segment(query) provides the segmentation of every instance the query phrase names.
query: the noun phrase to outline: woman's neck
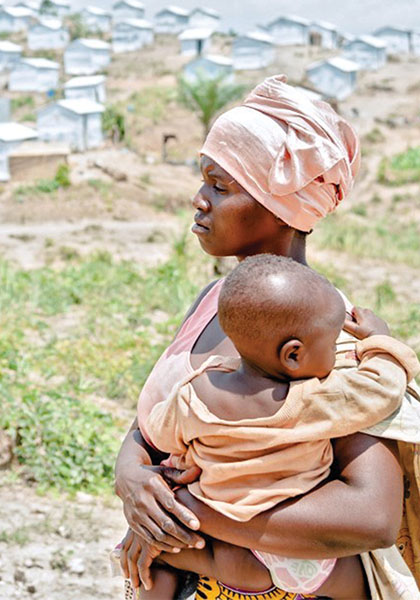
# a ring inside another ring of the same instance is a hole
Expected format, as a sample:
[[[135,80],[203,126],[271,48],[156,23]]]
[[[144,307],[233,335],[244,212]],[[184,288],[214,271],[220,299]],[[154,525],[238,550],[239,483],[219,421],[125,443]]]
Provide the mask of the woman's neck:
[[[292,228],[286,226],[280,229],[278,237],[265,245],[255,249],[255,251],[249,254],[259,254],[268,253],[291,258],[297,262],[306,265],[306,235]],[[239,261],[243,260],[247,255],[237,257]]]

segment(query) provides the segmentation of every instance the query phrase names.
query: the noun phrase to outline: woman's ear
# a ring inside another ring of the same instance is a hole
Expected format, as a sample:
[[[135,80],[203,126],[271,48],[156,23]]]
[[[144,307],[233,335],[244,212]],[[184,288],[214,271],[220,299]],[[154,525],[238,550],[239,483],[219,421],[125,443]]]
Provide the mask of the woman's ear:
[[[291,339],[284,343],[279,349],[279,359],[282,366],[286,371],[296,371],[301,365],[302,360],[304,352],[304,345],[300,340],[296,339]]]

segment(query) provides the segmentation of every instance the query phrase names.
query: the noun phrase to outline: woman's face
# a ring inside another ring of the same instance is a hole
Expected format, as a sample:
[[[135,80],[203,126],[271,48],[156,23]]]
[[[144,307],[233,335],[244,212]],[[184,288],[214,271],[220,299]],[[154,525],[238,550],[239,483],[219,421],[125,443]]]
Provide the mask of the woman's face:
[[[209,254],[215,256],[236,256],[241,259],[247,256],[267,252],[276,252],[281,231],[287,227],[272,214],[255,200],[224,170],[216,163],[207,156],[202,156],[200,163],[203,180],[203,184],[194,198],[192,204],[197,210],[194,216],[195,223],[192,227],[192,232],[196,234],[203,249]]]

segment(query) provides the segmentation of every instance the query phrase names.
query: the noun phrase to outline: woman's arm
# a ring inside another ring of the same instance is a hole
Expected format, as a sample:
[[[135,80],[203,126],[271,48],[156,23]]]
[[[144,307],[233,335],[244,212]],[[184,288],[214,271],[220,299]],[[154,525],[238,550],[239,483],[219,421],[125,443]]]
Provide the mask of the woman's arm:
[[[177,498],[192,510],[200,520],[202,532],[214,538],[244,547],[301,558],[331,558],[357,554],[374,548],[391,546],[396,539],[401,521],[403,493],[401,470],[397,459],[395,443],[358,433],[335,441],[335,478],[319,486],[304,496],[280,504],[270,510],[255,517],[246,524],[234,521],[216,512],[190,495],[185,488],[176,492]]]

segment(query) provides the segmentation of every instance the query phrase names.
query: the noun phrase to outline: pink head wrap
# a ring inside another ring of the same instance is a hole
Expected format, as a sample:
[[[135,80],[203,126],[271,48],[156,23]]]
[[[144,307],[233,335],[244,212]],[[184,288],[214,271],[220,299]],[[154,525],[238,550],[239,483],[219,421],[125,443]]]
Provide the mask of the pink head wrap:
[[[358,138],[350,125],[335,112],[328,103],[313,101],[302,92],[286,84],[286,76],[278,75],[267,79],[253,90],[242,105],[226,112],[215,121],[201,150],[201,154],[207,155],[226,171],[256,200],[290,226],[301,231],[310,231],[317,221],[336,208],[339,202],[349,194],[360,164],[360,155]]]

